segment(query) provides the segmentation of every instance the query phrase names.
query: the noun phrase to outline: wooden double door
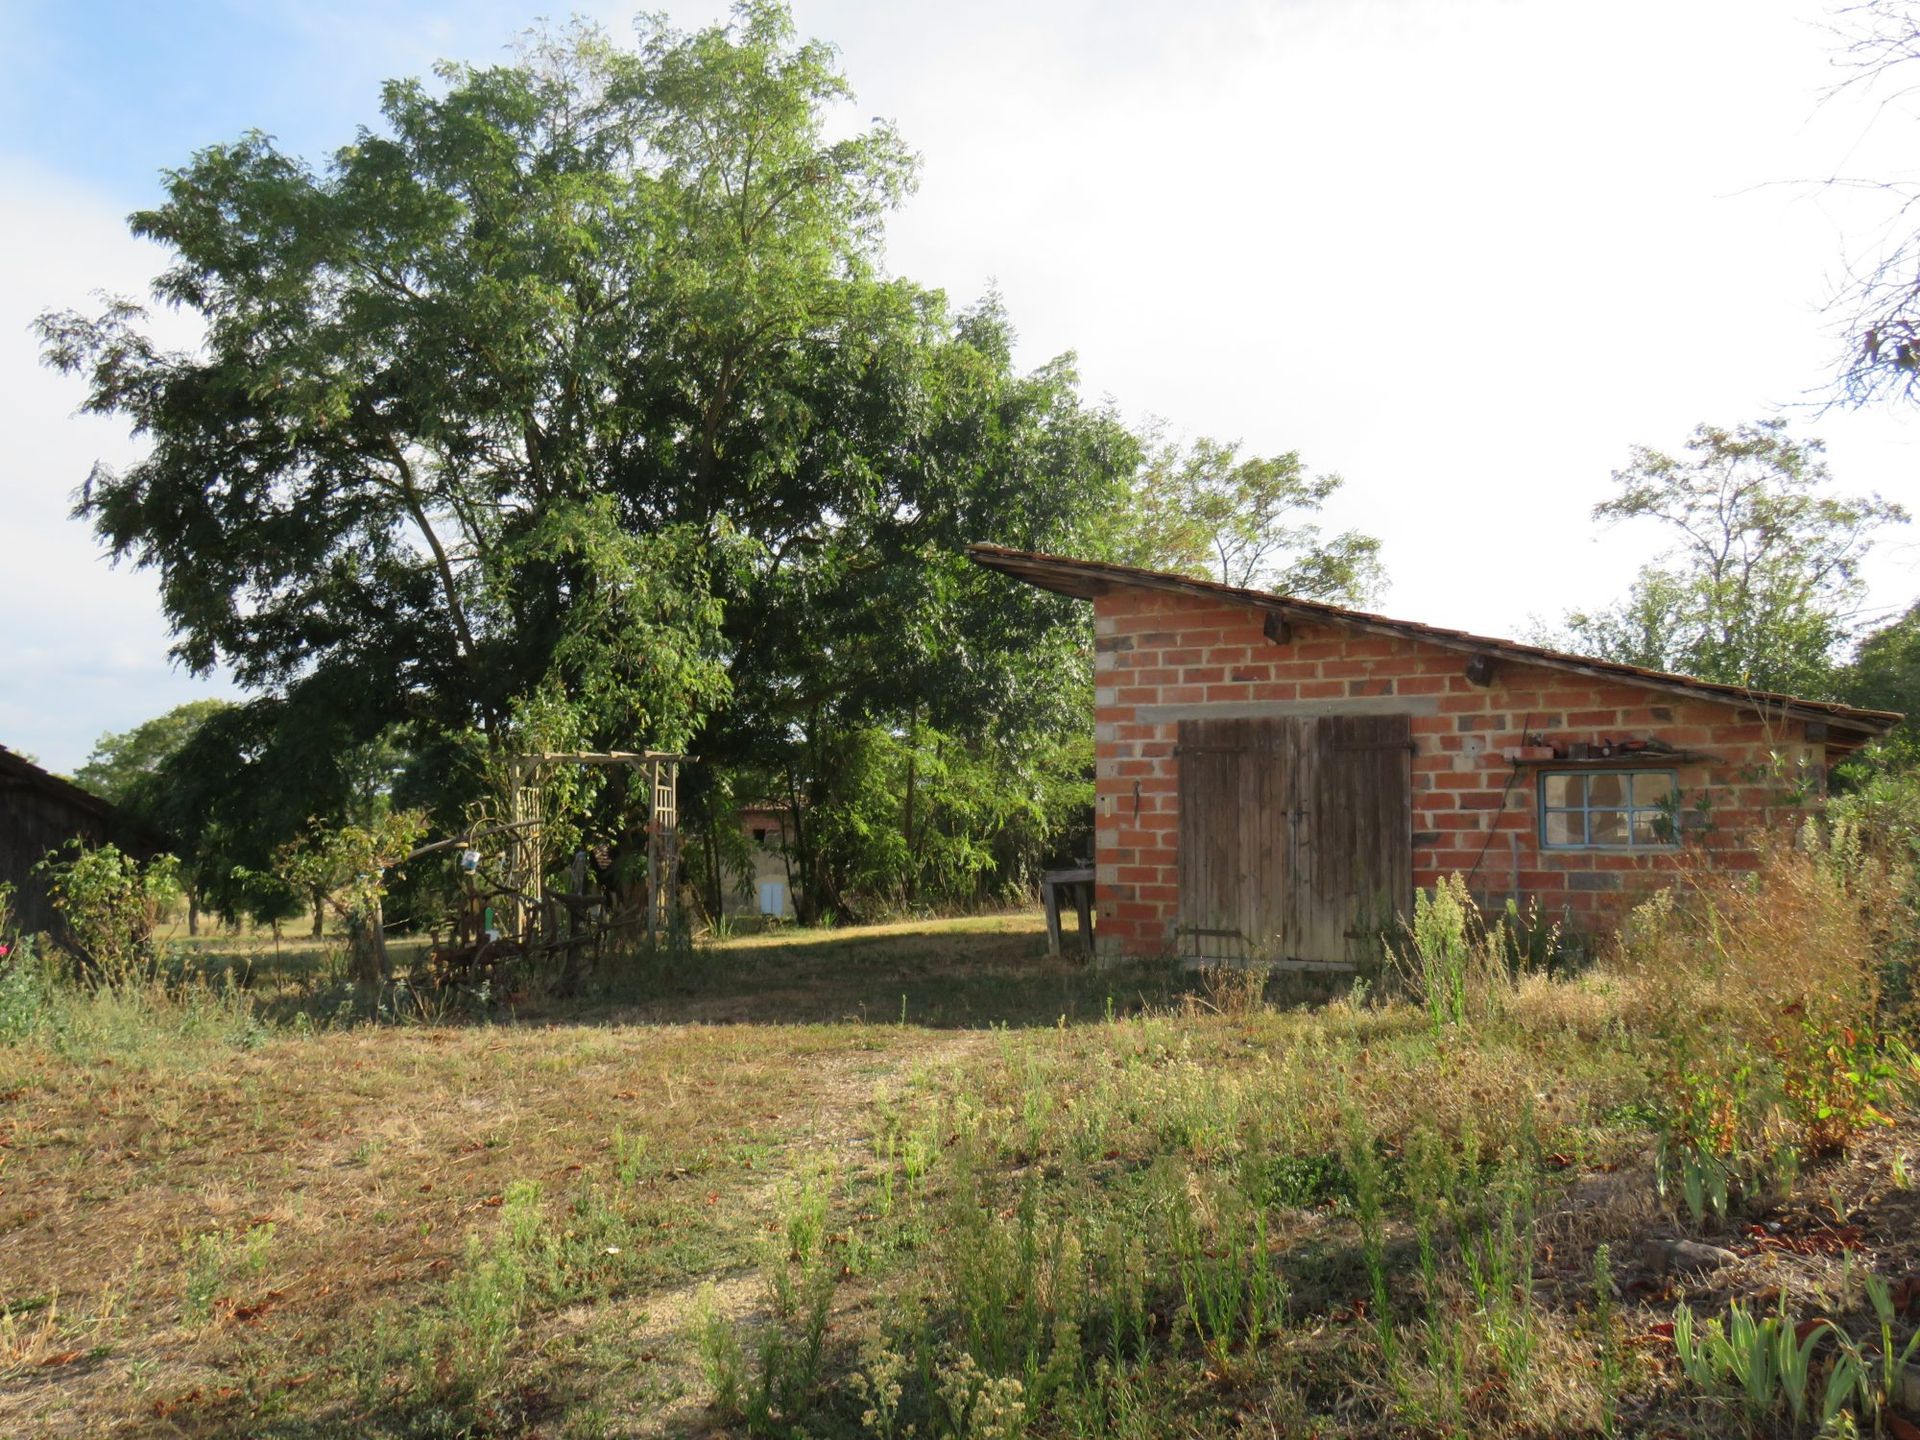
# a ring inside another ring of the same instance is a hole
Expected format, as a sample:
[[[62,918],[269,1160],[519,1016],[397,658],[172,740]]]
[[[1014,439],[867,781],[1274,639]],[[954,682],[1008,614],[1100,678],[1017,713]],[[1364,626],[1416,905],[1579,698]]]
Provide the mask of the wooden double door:
[[[1307,968],[1345,968],[1377,959],[1381,930],[1410,909],[1412,890],[1411,729],[1407,715],[1328,715],[1251,719],[1189,720],[1179,723],[1179,899],[1175,948],[1190,959],[1278,964]]]

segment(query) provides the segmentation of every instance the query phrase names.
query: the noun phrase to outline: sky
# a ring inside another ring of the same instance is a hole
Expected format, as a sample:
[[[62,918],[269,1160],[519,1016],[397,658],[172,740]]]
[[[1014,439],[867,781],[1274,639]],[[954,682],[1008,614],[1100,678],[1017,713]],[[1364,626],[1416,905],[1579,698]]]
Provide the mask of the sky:
[[[1820,183],[1831,177],[1906,178],[1920,125],[1904,101],[1840,93],[1832,0],[1263,0],[794,0],[800,31],[836,43],[865,116],[890,117],[924,158],[921,188],[889,225],[889,268],[966,303],[997,287],[1019,331],[1023,365],[1075,351],[1086,395],[1183,435],[1239,439],[1254,454],[1298,450],[1310,467],[1346,478],[1327,523],[1379,534],[1390,579],[1385,612],[1498,635],[1621,595],[1658,536],[1588,519],[1634,444],[1677,449],[1693,426],[1782,415],[1823,440],[1840,485],[1920,507],[1920,416],[1900,407],[1827,408],[1838,347],[1832,297],[1893,220],[1883,193]],[[140,452],[120,421],[75,414],[81,383],[43,369],[29,325],[36,313],[144,292],[166,255],[126,233],[126,214],[158,200],[163,169],[255,128],[316,163],[378,117],[379,84],[450,59],[491,62],[550,5],[499,0],[171,0],[0,0],[0,506],[0,743],[70,772],[99,737],[230,685],[174,666],[151,574],[109,563],[69,507],[93,463],[122,464]],[[1894,614],[1920,596],[1920,523],[1882,543],[1868,570],[1876,610]],[[722,3],[667,3],[683,27],[720,19]],[[595,2],[575,7],[624,35],[632,8]],[[160,333],[188,344],[191,324],[161,312]]]

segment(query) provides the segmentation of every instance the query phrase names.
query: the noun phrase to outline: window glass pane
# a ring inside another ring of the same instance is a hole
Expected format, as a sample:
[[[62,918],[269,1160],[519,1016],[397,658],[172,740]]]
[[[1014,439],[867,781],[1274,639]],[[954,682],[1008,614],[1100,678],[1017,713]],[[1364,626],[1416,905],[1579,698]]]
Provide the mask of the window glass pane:
[[[1666,799],[1673,789],[1671,777],[1664,772],[1633,774],[1633,803],[1637,806],[1647,806],[1658,805]]]
[[[1582,803],[1580,785],[1583,777],[1563,774],[1549,774],[1544,777],[1545,804],[1550,808],[1564,808],[1577,807]]]
[[[1588,803],[1593,806],[1617,806],[1626,802],[1626,777],[1617,773],[1591,775],[1588,779]]]
[[[1668,843],[1669,824],[1660,812],[1636,812],[1632,820],[1632,843],[1637,846],[1656,846]]]
[[[1621,846],[1628,842],[1629,829],[1625,812],[1596,810],[1589,813],[1589,843],[1598,846]]]
[[[1585,843],[1582,812],[1566,813],[1549,811],[1545,817],[1545,843],[1551,846],[1581,845]]]

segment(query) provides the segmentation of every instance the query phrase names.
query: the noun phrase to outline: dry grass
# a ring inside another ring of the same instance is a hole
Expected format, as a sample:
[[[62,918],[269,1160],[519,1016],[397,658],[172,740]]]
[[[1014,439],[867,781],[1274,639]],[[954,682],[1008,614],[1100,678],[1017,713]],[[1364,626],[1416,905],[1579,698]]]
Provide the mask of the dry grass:
[[[146,1414],[177,1426],[181,1409],[233,1410],[203,1403],[243,1381],[255,1400],[310,1387],[374,1311],[420,1304],[459,1263],[468,1234],[487,1230],[509,1185],[531,1179],[563,1201],[582,1180],[616,1183],[623,1155],[641,1155],[628,1228],[647,1243],[620,1281],[638,1297],[751,1264],[773,1183],[813,1150],[845,1140],[844,1107],[901,1060],[862,1029],[544,1028],[348,1032],[277,1042],[193,1069],[64,1066],[51,1059],[29,1080],[35,1103],[5,1126],[6,1188],[0,1207],[10,1311],[39,1296],[115,1298],[101,1341],[109,1353],[37,1366],[67,1344],[43,1336],[12,1356],[0,1390],[0,1432],[118,1433]],[[267,1233],[258,1271],[232,1265],[211,1279],[210,1314],[196,1320],[188,1304],[201,1239]]]
[[[1035,916],[750,936],[622,976],[572,1008],[520,999],[493,1021],[336,1026],[262,1022],[279,982],[263,971],[253,994],[79,1003],[0,1053],[0,1433],[11,1436],[644,1435],[746,1432],[751,1394],[736,1416],[712,1411],[700,1337],[735,1334],[749,1383],[769,1352],[790,1369],[761,1431],[854,1436],[868,1403],[851,1377],[900,1358],[906,1406],[973,1382],[949,1342],[1007,1358],[993,1403],[1037,1434],[1246,1435],[1725,1433],[1723,1413],[1672,1386],[1650,1332],[1680,1297],[1711,1304],[1785,1283],[1799,1304],[1850,1314],[1836,1252],[1759,1250],[1734,1273],[1685,1282],[1640,1263],[1641,1241],[1678,1220],[1654,1199],[1648,1166],[1657,1057],[1637,1030],[1644,982],[1619,974],[1519,982],[1495,1016],[1439,1031],[1407,1004],[1276,1011],[1238,980],[1184,995],[1168,971],[1105,974],[1044,957]],[[1920,1150],[1904,1121],[1842,1162],[1809,1171],[1773,1214],[1790,1236],[1843,1224],[1890,1269],[1913,1264],[1914,1196],[1893,1156]],[[1244,1215],[1262,1215],[1258,1256],[1286,1286],[1281,1315],[1250,1344],[1240,1320],[1205,1341],[1191,1286],[1248,1245]],[[1500,1232],[1497,1194],[1519,1195],[1526,1268],[1480,1296],[1462,1257]],[[831,1291],[824,1345],[812,1362],[768,1345],[801,1334],[792,1296],[815,1282]],[[1137,1336],[1114,1317],[1113,1265],[1138,1289]],[[1596,1319],[1593,1267],[1605,1242],[1620,1290]],[[1422,1234],[1441,1216],[1432,1277],[1422,1275]],[[922,1435],[960,1433],[937,1412],[921,1415]]]
[[[1830,852],[1811,835],[1808,849],[1779,843],[1762,852],[1760,870],[1752,875],[1704,869],[1683,873],[1680,885],[1639,909],[1629,923],[1620,957],[1623,968],[1638,980],[1642,1007],[1635,1019],[1682,1013],[1703,1015],[1732,1026],[1751,1039],[1771,1035],[1783,1010],[1843,1021],[1871,1013],[1879,997],[1880,932],[1905,921],[1903,888],[1878,863],[1856,864]]]

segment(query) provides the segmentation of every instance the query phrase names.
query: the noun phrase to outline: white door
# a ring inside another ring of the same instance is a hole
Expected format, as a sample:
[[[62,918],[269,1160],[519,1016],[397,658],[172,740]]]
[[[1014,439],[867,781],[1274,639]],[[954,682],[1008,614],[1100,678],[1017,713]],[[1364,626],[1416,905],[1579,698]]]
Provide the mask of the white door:
[[[758,885],[759,914],[771,916],[784,916],[786,908],[786,883],[779,880],[761,880]]]

